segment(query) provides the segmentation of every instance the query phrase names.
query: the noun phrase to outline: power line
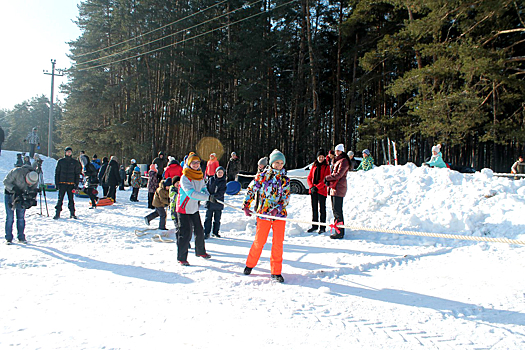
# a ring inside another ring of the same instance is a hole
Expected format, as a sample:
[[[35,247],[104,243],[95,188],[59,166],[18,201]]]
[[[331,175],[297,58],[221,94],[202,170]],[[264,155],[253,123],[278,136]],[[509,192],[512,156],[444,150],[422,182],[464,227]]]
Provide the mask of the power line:
[[[162,40],[176,35],[198,27],[231,14],[247,7],[243,6],[241,7],[221,15],[217,16],[205,21],[178,31],[140,45],[135,46],[128,49],[124,50],[111,54],[101,57],[78,63],[77,62],[77,66],[82,65],[93,62],[96,62],[106,58],[111,57],[125,53],[133,50]],[[257,0],[245,6],[251,6],[261,1],[262,0]]]
[[[155,32],[170,26],[184,20],[192,17],[200,13],[204,12],[224,3],[229,0],[223,0],[223,1],[194,13],[165,25],[158,28],[137,36],[123,41],[91,52],[78,55],[74,58],[79,58],[112,48],[137,39]]]
[[[208,31],[179,41],[162,47],[139,54],[118,60],[98,65],[86,68],[77,69],[79,71],[83,71],[101,67],[110,65],[116,63],[122,62],[127,60],[140,57],[144,55],[162,50],[169,47],[184,43],[184,42],[189,41],[224,28],[244,21],[268,12],[272,11],[289,4],[299,0],[292,0],[277,6],[271,9],[252,15],[246,17],[240,20],[231,23]]]

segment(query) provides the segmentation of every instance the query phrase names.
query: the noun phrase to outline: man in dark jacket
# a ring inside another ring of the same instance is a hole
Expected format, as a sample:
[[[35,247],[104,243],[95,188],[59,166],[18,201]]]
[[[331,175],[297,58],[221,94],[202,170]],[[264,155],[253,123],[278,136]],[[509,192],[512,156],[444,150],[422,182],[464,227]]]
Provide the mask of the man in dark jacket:
[[[330,175],[325,177],[325,182],[329,188],[330,193],[329,193],[332,198],[332,208],[335,222],[340,223],[344,223],[343,210],[343,200],[347,191],[347,175],[350,165],[348,155],[344,153],[344,144],[338,144],[335,149],[335,153],[334,164]],[[333,239],[342,239],[344,236],[344,229],[341,228],[329,237]]]
[[[120,169],[118,161],[116,156],[111,156],[110,161],[105,172],[104,176],[104,180],[105,184],[109,187],[109,192],[108,190],[107,198],[111,198],[116,203],[116,187],[120,184],[121,180],[119,172]]]
[[[103,157],[102,164],[99,170],[98,175],[99,182],[102,187],[103,191],[103,197],[107,197],[108,191],[109,193],[109,188],[107,184],[104,181],[104,176],[107,169],[109,163],[109,159],[107,157]]]
[[[160,183],[160,181],[164,172],[164,170],[168,163],[167,158],[166,159],[163,151],[161,151],[158,153],[158,157],[155,158],[152,163],[157,165],[157,171],[158,169],[157,176],[158,179]]]
[[[24,232],[25,228],[25,211],[32,206],[36,205],[36,195],[38,191],[38,183],[39,177],[37,172],[30,166],[25,165],[17,168],[10,171],[3,181],[5,189],[4,202],[5,200],[6,213],[5,238],[7,244],[11,244],[13,237],[13,227],[15,211],[17,218],[17,237],[20,243],[27,243]]]
[[[220,237],[219,233],[220,227],[220,222],[224,205],[216,202],[206,202],[206,206],[207,208],[204,226],[205,239],[208,239],[212,230],[212,220],[214,217],[213,224],[213,237]],[[226,190],[226,182],[225,169],[220,165],[216,170],[215,176],[210,177],[207,185],[207,189],[210,195],[212,195],[216,200],[224,201],[224,197]]]
[[[231,152],[231,157],[227,164],[226,171],[227,177],[227,181],[234,181],[240,169],[240,163],[239,158],[236,154],[235,152]]]
[[[56,215],[52,218],[56,220],[60,218],[60,213],[62,209],[63,200],[66,192],[68,196],[68,207],[70,211],[70,218],[76,219],[74,201],[73,190],[78,187],[81,171],[81,166],[80,162],[72,157],[72,148],[68,146],[65,150],[65,157],[60,159],[57,163],[55,171],[55,184],[59,191],[58,200],[55,208],[56,210]]]

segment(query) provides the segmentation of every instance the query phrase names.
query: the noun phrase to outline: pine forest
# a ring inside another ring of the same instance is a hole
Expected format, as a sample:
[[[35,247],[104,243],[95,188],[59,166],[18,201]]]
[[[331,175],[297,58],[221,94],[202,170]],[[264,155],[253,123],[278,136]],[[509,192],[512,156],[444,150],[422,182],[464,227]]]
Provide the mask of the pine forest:
[[[509,0],[387,0],[383,1],[287,0],[242,1],[238,0],[85,0],[79,6],[77,23],[83,34],[70,43],[70,56],[75,64],[67,70],[67,81],[60,88],[68,97],[56,107],[56,155],[61,155],[65,146],[101,155],[116,155],[124,161],[133,158],[148,164],[160,150],[179,158],[191,151],[205,152],[209,149],[220,149],[220,162],[225,165],[232,150],[238,154],[244,170],[255,171],[258,159],[276,148],[286,154],[288,170],[313,162],[318,148],[328,150],[341,143],[358,155],[368,147],[379,165],[389,162],[388,153],[392,141],[396,141],[399,164],[410,162],[419,165],[430,156],[432,145],[441,144],[445,161],[479,169],[487,167],[500,172],[508,172],[510,166],[525,149],[525,2]],[[16,118],[49,107],[44,95],[0,112],[0,119],[9,124],[7,146],[17,147],[27,130],[17,130]],[[47,133],[46,115],[43,111],[43,120],[35,122],[43,133]],[[47,148],[47,134],[42,134],[43,149]]]

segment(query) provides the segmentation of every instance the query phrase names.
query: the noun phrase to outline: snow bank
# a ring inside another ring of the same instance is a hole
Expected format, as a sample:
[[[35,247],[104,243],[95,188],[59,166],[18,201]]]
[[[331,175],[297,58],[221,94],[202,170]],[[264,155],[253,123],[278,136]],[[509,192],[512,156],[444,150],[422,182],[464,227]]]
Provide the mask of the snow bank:
[[[409,163],[403,166],[381,166],[367,172],[361,171],[348,174],[348,192],[344,202],[344,210],[345,224],[349,225],[429,232],[524,239],[525,227],[522,216],[525,211],[525,180],[517,180],[495,177],[489,168],[473,174],[463,174],[447,169],[419,167]],[[366,239],[404,241],[414,244],[434,242],[437,239],[418,238],[387,234],[374,234],[366,233]],[[291,216],[309,220],[311,214],[309,198],[304,196],[302,200],[294,196],[293,201],[300,200],[302,204],[293,208]]]
[[[0,178],[2,181],[10,170],[13,169],[17,159],[16,155],[23,152],[10,151],[2,150],[0,158]],[[47,183],[54,183],[54,177],[57,160],[48,157],[41,154],[39,155],[43,161],[42,167],[44,174],[44,181]],[[26,154],[29,155],[29,153]]]

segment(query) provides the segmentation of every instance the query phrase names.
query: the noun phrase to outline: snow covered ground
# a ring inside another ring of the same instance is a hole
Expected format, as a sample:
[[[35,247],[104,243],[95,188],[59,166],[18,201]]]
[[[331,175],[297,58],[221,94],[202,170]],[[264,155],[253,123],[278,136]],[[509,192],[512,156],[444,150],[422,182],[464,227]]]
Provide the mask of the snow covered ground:
[[[39,207],[28,210],[26,232],[30,245],[0,246],[0,348],[43,349],[341,349],[525,349],[525,247],[493,243],[481,243],[365,232],[347,232],[344,240],[329,240],[328,234],[306,233],[307,225],[287,224],[283,270],[284,284],[272,283],[269,278],[269,243],[252,275],[244,276],[242,272],[255,229],[255,221],[230,208],[224,210],[221,231],[223,238],[206,240],[207,251],[213,256],[209,261],[189,255],[190,267],[177,266],[175,244],[153,242],[150,235],[137,237],[133,230],[145,228],[142,217],[148,213],[146,190],[141,190],[138,203],[129,202],[130,191],[118,191],[115,206],[88,210],[88,199],[75,198],[79,220],[62,219],[58,221],[38,215]],[[348,174],[349,192],[344,204],[345,223],[354,225],[519,239],[524,240],[525,182],[492,177],[489,169],[471,176],[442,169],[417,168],[411,164],[397,167],[385,166],[370,171]],[[292,196],[289,217],[309,220],[311,213],[308,196]],[[3,151],[0,157],[0,179],[4,178],[15,161],[15,152]],[[46,182],[53,182],[55,160],[44,160]],[[57,194],[47,192],[50,215],[54,210]],[[241,206],[242,196],[226,196],[227,203]],[[6,220],[2,209],[0,221]]]

